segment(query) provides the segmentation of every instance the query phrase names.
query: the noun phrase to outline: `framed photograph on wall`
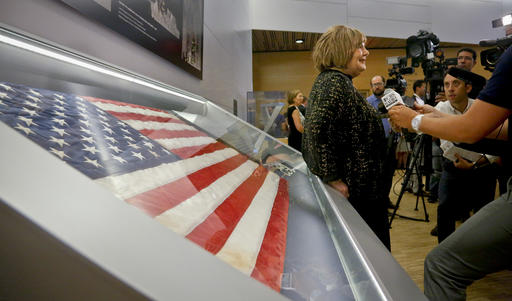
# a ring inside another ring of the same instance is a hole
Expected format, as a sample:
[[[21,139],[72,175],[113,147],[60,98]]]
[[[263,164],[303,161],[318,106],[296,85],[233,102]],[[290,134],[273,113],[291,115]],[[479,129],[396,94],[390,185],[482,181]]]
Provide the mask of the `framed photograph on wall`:
[[[60,0],[77,10],[84,15],[108,27],[176,65],[202,80],[203,47],[204,0]]]

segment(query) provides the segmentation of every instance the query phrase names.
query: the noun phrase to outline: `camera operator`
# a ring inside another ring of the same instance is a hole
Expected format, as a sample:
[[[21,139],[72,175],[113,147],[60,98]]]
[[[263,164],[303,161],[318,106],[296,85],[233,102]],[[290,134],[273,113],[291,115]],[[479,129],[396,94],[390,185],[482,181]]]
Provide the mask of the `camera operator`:
[[[512,183],[509,178],[508,192],[485,206],[465,222],[454,232],[428,254],[425,261],[424,276],[425,295],[431,300],[465,300],[467,286],[486,275],[512,266]],[[398,126],[409,128],[451,141],[474,143],[487,136],[494,139],[507,140],[505,156],[510,156],[509,120],[512,114],[512,103],[509,99],[509,82],[512,77],[512,48],[509,47],[501,57],[491,78],[471,107],[464,114],[456,116],[442,113],[427,105],[417,107],[418,112],[401,105],[394,106],[389,111],[392,122]]]
[[[457,67],[464,69],[468,71],[471,71],[476,64],[477,55],[475,50],[471,48],[462,48],[457,51]]]
[[[413,90],[414,92],[413,97],[414,101],[420,105],[424,105],[425,101],[426,91],[426,82],[423,80],[416,80],[413,85]]]
[[[479,156],[477,162],[473,163],[462,157],[457,152],[455,161],[443,157],[443,167],[439,187],[439,205],[437,209],[438,242],[441,242],[455,230],[455,222],[457,218],[468,217],[470,210],[478,211],[482,207],[494,199],[496,184],[496,171],[491,164],[475,168],[481,162],[489,163],[488,159],[496,157]],[[448,100],[437,104],[436,109],[444,113],[455,115],[461,115],[469,109],[475,100],[467,97],[472,88],[473,83],[477,85],[486,81],[483,77],[463,69],[454,67],[449,69],[444,79],[444,87]],[[441,146],[448,152],[450,147],[454,147],[453,143],[442,139]],[[476,158],[478,154],[474,153]]]

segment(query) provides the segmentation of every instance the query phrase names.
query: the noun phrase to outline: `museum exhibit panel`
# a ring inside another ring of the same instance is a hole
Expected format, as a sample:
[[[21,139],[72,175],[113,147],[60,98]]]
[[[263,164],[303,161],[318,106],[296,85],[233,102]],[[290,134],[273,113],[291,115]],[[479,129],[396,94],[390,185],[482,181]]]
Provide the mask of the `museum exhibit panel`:
[[[135,299],[218,300],[425,300],[424,296],[346,200],[308,171],[300,154],[267,134],[201,97],[83,55],[7,26],[0,28],[0,134],[2,138],[0,180],[1,259],[0,298],[55,298],[129,300]]]

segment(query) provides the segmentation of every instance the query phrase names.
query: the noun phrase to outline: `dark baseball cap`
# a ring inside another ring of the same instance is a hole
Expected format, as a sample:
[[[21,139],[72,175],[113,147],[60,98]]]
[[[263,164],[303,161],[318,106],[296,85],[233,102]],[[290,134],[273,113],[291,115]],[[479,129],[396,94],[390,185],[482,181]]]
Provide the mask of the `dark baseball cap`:
[[[451,67],[448,71],[447,73],[452,76],[461,80],[465,81],[465,82],[470,84],[474,87],[482,87],[486,84],[486,80],[484,77],[472,72],[456,67]]]

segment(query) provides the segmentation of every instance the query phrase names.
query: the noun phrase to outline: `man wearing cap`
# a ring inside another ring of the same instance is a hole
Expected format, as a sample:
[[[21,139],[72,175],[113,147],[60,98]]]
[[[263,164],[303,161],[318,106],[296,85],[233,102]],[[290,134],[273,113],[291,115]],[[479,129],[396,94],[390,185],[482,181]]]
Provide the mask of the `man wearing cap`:
[[[464,47],[457,51],[457,68],[463,69],[467,71],[471,71],[477,63],[477,52],[473,49],[468,47]],[[485,84],[485,79],[483,82],[479,81],[478,84],[473,84],[472,90],[468,94],[470,98],[475,98],[482,89]],[[440,92],[437,96],[436,94],[435,103],[448,100],[447,99],[444,92]]]
[[[462,150],[455,151],[456,147],[452,142],[441,140],[441,146],[444,152],[444,156],[452,159],[443,158],[443,169],[439,185],[439,202],[437,219],[438,235],[438,241],[441,242],[455,230],[455,221],[462,215],[466,215],[472,208],[476,211],[494,199],[496,179],[495,171],[489,164],[489,159],[494,161],[495,157],[468,152],[463,153],[467,157],[472,155],[472,161],[461,156]],[[437,103],[436,109],[444,113],[454,115],[460,115],[466,112],[473,105],[474,99],[467,97],[473,84],[479,85],[486,80],[478,75],[460,68],[453,67],[449,70],[444,79],[444,88],[448,101]],[[476,168],[484,164],[488,166]]]
[[[471,71],[477,63],[477,54],[475,50],[469,47],[465,47],[457,50],[457,68],[462,69],[467,71]],[[471,98],[476,98],[478,94],[482,89],[485,86],[486,80],[482,77],[474,83],[472,83],[472,88],[468,95]],[[433,166],[438,166],[437,157],[434,157],[434,154],[442,154],[442,151],[436,143],[435,140],[432,145],[432,149],[433,157],[432,162]],[[435,102],[438,103],[443,102],[447,100],[445,92],[439,92],[435,98]],[[431,235],[437,236],[437,232],[438,228],[437,225],[431,230]],[[434,179],[435,184],[435,175],[430,179]],[[431,200],[434,202],[436,200]],[[434,187],[437,185],[433,185]],[[436,195],[434,192],[434,196]]]

